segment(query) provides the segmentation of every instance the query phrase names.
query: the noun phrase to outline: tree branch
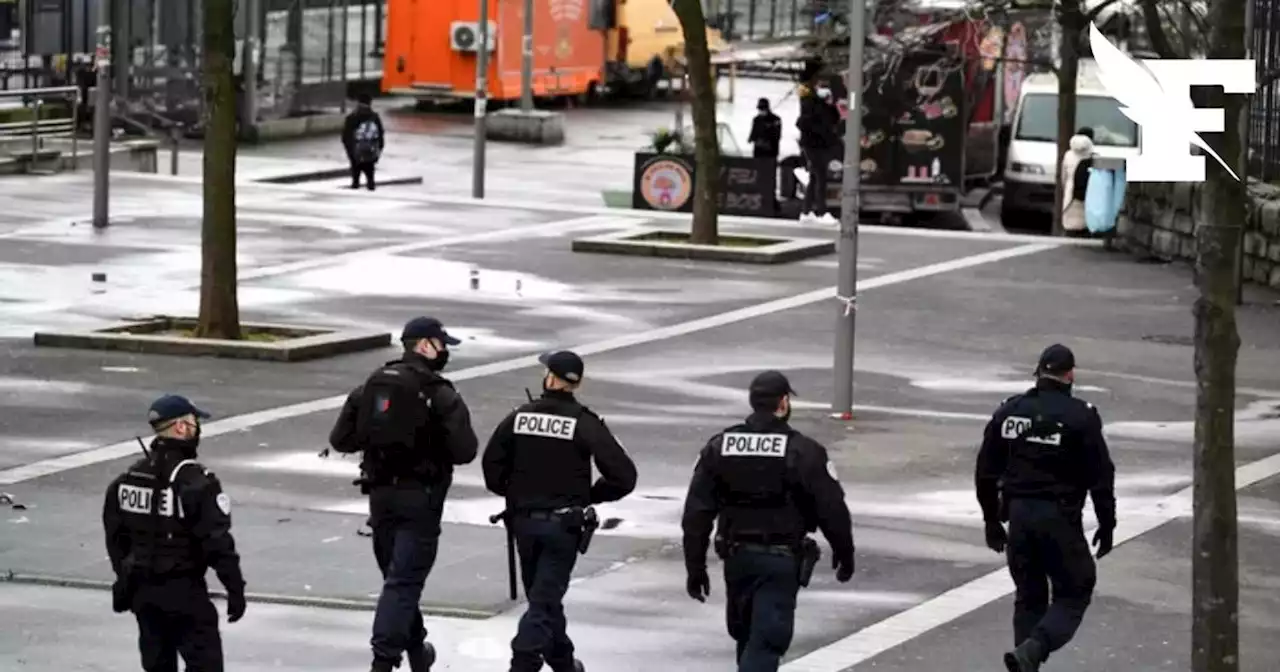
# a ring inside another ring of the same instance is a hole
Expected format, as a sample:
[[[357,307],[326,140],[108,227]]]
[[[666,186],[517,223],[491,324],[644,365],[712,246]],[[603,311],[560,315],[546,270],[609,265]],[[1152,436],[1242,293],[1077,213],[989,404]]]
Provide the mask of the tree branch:
[[[1104,10],[1120,0],[1106,0],[1106,1],[1085,13],[1085,18],[1087,22],[1093,22],[1100,14]]]
[[[1155,0],[1142,0],[1141,6],[1147,31],[1153,50],[1163,59],[1177,59],[1181,57],[1173,49],[1164,30],[1164,25],[1157,6]]]
[[[1274,83],[1280,79],[1280,68],[1277,68],[1263,74],[1258,80],[1256,91],[1261,91]]]

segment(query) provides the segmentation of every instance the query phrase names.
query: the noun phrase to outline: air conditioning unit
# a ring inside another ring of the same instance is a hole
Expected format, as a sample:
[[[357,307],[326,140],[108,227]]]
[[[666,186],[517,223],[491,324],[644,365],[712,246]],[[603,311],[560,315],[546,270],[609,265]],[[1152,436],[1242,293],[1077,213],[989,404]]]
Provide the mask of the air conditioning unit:
[[[480,39],[480,27],[478,22],[454,21],[450,27],[450,44],[453,51],[466,52],[477,52]],[[496,40],[497,26],[496,22],[488,21],[488,51],[492,52],[496,50],[497,38]]]

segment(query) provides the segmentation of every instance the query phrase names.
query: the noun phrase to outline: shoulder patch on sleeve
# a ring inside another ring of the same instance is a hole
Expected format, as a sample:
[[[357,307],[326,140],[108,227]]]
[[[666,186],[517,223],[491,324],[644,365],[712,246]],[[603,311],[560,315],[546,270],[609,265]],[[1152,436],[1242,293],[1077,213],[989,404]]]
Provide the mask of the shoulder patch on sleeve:
[[[217,505],[224,515],[230,515],[231,507],[231,501],[229,497],[226,493],[219,493],[215,499]]]

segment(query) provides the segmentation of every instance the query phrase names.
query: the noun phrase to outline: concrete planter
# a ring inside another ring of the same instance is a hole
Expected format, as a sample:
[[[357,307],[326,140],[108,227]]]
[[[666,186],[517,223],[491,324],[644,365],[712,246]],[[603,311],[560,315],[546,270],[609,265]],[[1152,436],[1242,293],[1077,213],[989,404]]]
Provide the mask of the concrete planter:
[[[235,341],[196,338],[175,332],[193,330],[198,322],[191,318],[157,316],[151,319],[123,323],[101,329],[81,332],[39,332],[34,335],[34,345],[39,346],[122,351],[135,353],[214,357],[289,362],[303,361],[385,347],[391,344],[391,333],[340,331],[323,327],[254,323],[242,323],[242,331],[257,339]]]
[[[687,242],[688,233],[658,229],[643,229],[608,234],[573,240],[572,251],[583,252],[759,264],[778,264],[822,256],[833,253],[836,247],[834,241],[800,238],[786,238],[737,234],[733,235],[720,235],[720,245],[701,245]]]

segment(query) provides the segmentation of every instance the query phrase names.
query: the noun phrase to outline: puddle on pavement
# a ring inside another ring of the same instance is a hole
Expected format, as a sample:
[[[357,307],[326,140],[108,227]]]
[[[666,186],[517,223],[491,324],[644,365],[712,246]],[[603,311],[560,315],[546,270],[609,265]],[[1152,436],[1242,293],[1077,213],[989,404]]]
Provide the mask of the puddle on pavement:
[[[354,258],[342,264],[311,270],[282,278],[281,282],[294,287],[354,295],[368,295],[401,297],[446,296],[461,299],[508,299],[573,300],[573,286],[547,280],[527,273],[478,268],[470,264],[434,258],[385,255]]]

